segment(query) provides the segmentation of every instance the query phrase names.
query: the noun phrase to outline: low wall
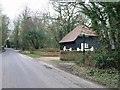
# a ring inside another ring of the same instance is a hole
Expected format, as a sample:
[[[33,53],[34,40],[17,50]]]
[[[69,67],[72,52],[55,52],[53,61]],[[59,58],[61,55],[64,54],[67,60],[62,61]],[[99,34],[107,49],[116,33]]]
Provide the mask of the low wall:
[[[31,52],[34,52],[32,53],[41,54],[43,56],[58,57],[60,56],[60,51],[58,50],[35,50]]]
[[[63,60],[75,60],[80,61],[78,60],[82,61],[83,59],[83,52],[79,51],[60,51],[60,59]],[[93,59],[94,52],[85,52],[84,56],[85,62],[85,64],[91,66],[92,65],[93,67],[93,62],[94,64]]]
[[[61,51],[60,54],[60,59],[63,60],[73,60],[82,59],[82,55],[83,55],[81,52],[77,51]]]

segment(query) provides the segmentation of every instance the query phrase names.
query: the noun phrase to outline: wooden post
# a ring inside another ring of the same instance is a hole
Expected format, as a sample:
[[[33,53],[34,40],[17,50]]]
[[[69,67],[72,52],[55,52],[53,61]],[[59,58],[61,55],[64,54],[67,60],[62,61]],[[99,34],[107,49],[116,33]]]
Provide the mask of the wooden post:
[[[85,63],[85,34],[83,34],[83,60],[82,61],[84,65]]]

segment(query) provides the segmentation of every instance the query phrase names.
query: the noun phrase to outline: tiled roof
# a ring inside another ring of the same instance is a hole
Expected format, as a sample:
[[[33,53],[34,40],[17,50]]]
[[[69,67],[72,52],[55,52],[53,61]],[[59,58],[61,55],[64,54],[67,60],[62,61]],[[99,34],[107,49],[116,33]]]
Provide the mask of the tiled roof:
[[[75,41],[77,37],[81,34],[85,34],[87,36],[96,36],[93,31],[87,28],[80,26],[77,27],[72,31],[65,36],[59,43],[70,42],[71,42]]]

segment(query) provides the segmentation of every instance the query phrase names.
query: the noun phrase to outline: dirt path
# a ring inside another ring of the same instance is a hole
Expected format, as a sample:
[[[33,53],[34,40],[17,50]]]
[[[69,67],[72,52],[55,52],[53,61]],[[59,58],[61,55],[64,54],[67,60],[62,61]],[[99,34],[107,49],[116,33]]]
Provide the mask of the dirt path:
[[[74,63],[72,62],[66,62],[68,61],[64,62],[63,60],[63,63],[60,59],[60,57],[41,57],[39,58],[38,59],[38,60],[43,61],[54,66],[55,67],[70,73],[72,73],[72,68],[74,65]]]
[[[60,60],[60,57],[41,57],[37,59],[44,61],[56,60]]]

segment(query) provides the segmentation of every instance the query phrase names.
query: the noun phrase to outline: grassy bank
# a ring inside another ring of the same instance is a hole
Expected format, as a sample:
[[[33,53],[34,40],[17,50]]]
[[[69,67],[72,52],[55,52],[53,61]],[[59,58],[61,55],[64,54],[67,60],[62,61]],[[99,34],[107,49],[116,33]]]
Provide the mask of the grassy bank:
[[[68,72],[75,75],[89,80],[95,82],[99,84],[101,84],[107,87],[113,88],[117,88],[118,84],[118,74],[116,70],[107,70],[109,69],[104,70],[95,68],[88,67],[81,65],[82,66],[78,65],[75,64],[77,62],[73,61],[59,60],[53,60],[48,62],[53,63],[54,66],[54,63],[56,67],[60,69]],[[74,64],[72,64],[73,62]]]
[[[88,79],[96,82],[111,88],[117,88],[118,86],[118,74],[116,70],[103,70],[95,68],[83,67],[77,66],[79,65],[74,65],[72,69],[72,73],[75,75]]]

